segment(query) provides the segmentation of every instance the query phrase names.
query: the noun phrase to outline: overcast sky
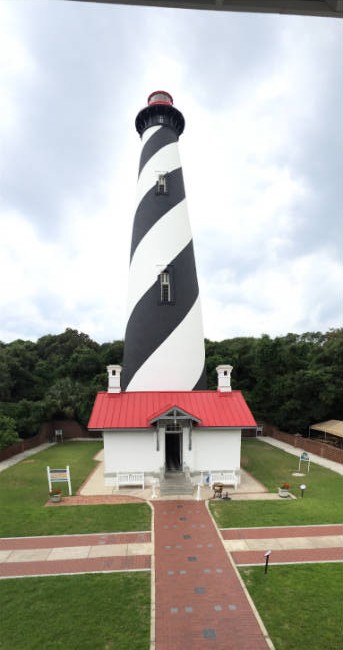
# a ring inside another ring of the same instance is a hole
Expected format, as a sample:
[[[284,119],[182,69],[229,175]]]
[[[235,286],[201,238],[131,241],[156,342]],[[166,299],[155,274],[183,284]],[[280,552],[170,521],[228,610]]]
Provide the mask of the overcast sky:
[[[267,333],[273,337],[291,332],[324,331],[341,325],[341,201],[339,187],[342,171],[342,21],[336,19],[117,6],[56,0],[1,0],[0,5],[0,341],[9,342],[18,338],[35,340],[48,333],[57,334],[70,327],[86,333],[99,342],[123,338],[125,332],[129,254],[141,142],[133,122],[152,90],[168,90],[187,121],[180,148],[201,293],[205,336],[212,340]]]

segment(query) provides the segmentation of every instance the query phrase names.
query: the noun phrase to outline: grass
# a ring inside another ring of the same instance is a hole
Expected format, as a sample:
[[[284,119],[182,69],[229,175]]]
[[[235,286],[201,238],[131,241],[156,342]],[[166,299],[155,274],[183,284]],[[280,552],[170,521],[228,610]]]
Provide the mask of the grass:
[[[242,441],[242,466],[272,492],[277,492],[278,486],[287,481],[297,499],[281,499],[274,501],[210,501],[210,509],[219,527],[241,527],[322,524],[341,523],[343,519],[342,477],[336,473],[313,463],[310,466],[310,471],[307,475],[307,463],[304,467],[305,477],[295,477],[291,474],[298,470],[298,458],[272,446],[262,442],[253,439]],[[308,486],[302,499],[299,486],[303,482]]]
[[[102,442],[71,442],[73,441],[51,447],[15,465],[0,473],[0,536],[4,537],[102,532],[150,530],[151,511],[147,504],[141,503],[113,505],[45,507],[48,497],[48,488],[46,467],[64,467],[69,464],[70,468],[73,493],[80,487],[95,466],[94,456],[102,447]],[[62,484],[64,495],[68,494],[67,484]]]
[[[78,576],[59,576],[4,580],[0,583],[0,610],[2,615],[0,647],[5,650],[36,650],[40,648],[47,650],[56,650],[60,648],[73,648],[73,650],[144,650],[149,648],[150,626],[150,572],[136,572],[135,573],[93,574],[86,574]]]
[[[264,574],[264,567],[241,568],[240,573],[259,612],[277,650],[339,650],[343,647],[342,628],[342,600],[343,572],[342,564],[307,564],[303,565],[270,566],[267,575]]]

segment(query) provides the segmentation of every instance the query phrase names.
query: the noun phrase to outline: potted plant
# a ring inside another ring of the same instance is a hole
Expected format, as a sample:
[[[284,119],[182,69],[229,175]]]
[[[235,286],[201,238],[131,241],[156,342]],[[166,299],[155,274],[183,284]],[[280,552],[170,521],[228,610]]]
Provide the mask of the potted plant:
[[[60,489],[54,488],[49,491],[49,497],[51,501],[56,502],[60,502],[62,497],[62,490]]]
[[[278,489],[279,496],[283,498],[289,497],[289,495],[290,485],[287,483],[283,483]]]

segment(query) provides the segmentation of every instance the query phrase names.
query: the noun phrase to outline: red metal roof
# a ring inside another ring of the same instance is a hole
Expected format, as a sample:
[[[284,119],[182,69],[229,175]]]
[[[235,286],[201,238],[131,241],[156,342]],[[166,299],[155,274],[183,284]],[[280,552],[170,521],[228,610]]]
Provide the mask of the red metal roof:
[[[178,408],[190,414],[199,421],[199,426],[208,427],[252,427],[256,426],[255,420],[240,391],[233,391],[226,393],[215,391],[143,391],[141,392],[130,392],[112,393],[102,392],[98,393],[96,398],[88,425],[88,429],[107,429],[146,428],[152,426],[151,421],[172,408]]]

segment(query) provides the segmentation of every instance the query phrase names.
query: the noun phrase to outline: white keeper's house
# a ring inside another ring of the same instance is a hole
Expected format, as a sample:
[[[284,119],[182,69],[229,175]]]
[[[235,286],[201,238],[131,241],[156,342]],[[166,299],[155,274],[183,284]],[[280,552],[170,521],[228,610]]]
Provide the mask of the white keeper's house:
[[[103,432],[104,448],[104,474],[105,484],[114,486],[139,484],[150,485],[155,481],[159,481],[162,494],[168,477],[182,476],[182,482],[177,484],[177,493],[192,492],[194,486],[201,482],[221,480],[226,484],[239,485],[240,478],[241,428],[256,428],[256,423],[240,391],[231,390],[230,377],[232,366],[218,366],[218,391],[209,390],[191,391],[150,391],[122,392],[120,386],[121,366],[108,366],[108,390],[97,394],[88,429]]]

